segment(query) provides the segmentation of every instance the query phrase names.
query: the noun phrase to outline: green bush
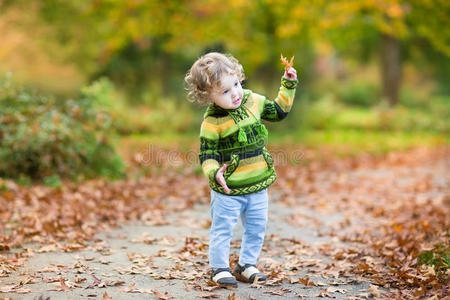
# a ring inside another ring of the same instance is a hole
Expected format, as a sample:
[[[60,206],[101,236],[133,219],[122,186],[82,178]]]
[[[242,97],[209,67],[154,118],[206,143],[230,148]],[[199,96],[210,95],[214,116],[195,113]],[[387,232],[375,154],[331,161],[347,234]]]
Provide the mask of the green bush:
[[[430,101],[426,108],[412,108],[401,105],[391,107],[386,103],[381,103],[376,106],[370,107],[360,107],[345,105],[337,101],[333,94],[324,94],[322,97],[314,101],[307,98],[298,99],[294,105],[294,109],[287,121],[280,124],[290,126],[277,127],[280,131],[295,128],[307,128],[322,130],[356,130],[389,131],[416,132],[422,131],[448,133],[450,132],[450,122],[448,122],[450,115],[450,101],[444,96],[439,96],[430,97]]]
[[[449,105],[442,101],[440,97],[430,97],[430,102],[426,108],[410,108],[402,105],[398,105],[392,108],[381,105],[375,108],[377,114],[378,124],[377,129],[387,130],[410,131],[430,131],[446,133],[450,132],[450,123],[448,122],[450,115]]]
[[[83,92],[88,95],[93,95],[98,98],[99,107],[107,111],[112,120],[111,126],[115,132],[121,135],[142,134],[158,134],[170,132],[176,132],[180,133],[195,129],[194,127],[195,117],[192,105],[187,101],[181,102],[182,99],[162,98],[156,93],[149,91],[141,95],[143,99],[137,100],[126,99],[126,95],[115,90],[109,80],[105,79],[101,79],[92,85],[83,89]],[[129,104],[135,102],[141,103],[140,105],[132,104]],[[199,109],[203,111],[204,107]]]
[[[308,101],[303,101],[302,104],[300,120],[302,121],[302,124],[308,128],[321,129],[331,128],[335,123],[335,119],[338,114],[342,111],[341,105],[339,105],[331,94],[326,94],[321,98],[317,100],[312,102]]]
[[[110,141],[111,127],[111,119],[104,108],[108,103],[108,98],[112,87],[104,80],[97,81],[90,86],[83,88],[78,100],[60,100],[50,97],[35,94],[12,84],[11,76],[4,76],[0,81],[0,177],[19,178],[44,179],[45,183],[54,186],[58,185],[59,177],[75,179],[81,179],[102,176],[113,178],[122,177],[124,164],[114,149]]]
[[[401,88],[399,96],[399,104],[410,108],[424,109],[426,110],[429,106],[430,91],[425,93],[423,92],[408,86],[405,86]]]
[[[179,103],[173,99],[163,99],[165,100],[158,104],[136,107],[132,107],[124,105],[119,109],[115,108],[111,111],[114,120],[113,125],[114,129],[121,135],[140,134],[159,134],[169,132],[173,132],[182,133],[191,130],[197,130],[194,128],[195,116],[193,110],[187,106],[189,105]],[[203,112],[204,108],[198,108]]]
[[[341,102],[348,105],[355,106],[365,107],[369,107],[377,103],[379,96],[379,90],[377,86],[369,82],[357,81],[350,81],[342,84],[338,89],[338,97]]]

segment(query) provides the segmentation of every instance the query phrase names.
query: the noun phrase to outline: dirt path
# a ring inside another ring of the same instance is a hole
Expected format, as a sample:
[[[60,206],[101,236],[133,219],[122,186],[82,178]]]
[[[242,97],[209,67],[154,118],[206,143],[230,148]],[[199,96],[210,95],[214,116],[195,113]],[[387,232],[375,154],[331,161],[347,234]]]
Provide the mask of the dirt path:
[[[44,245],[29,243],[21,245],[28,256],[22,267],[0,276],[0,298],[9,299],[191,299],[209,298],[230,299],[314,299],[318,298],[365,299],[372,297],[413,297],[417,289],[405,290],[401,284],[394,284],[397,274],[391,270],[405,268],[406,272],[414,267],[413,259],[405,256],[396,234],[401,234],[413,218],[398,213],[406,207],[421,210],[425,207],[444,207],[449,205],[449,156],[440,155],[432,160],[421,159],[400,163],[387,158],[379,163],[362,168],[332,167],[314,173],[307,183],[294,180],[289,174],[280,179],[282,185],[270,189],[270,208],[268,230],[259,265],[270,277],[268,285],[260,286],[241,283],[236,290],[219,289],[207,282],[207,253],[209,209],[206,204],[197,204],[188,209],[162,216],[163,222],[155,222],[154,216],[145,221],[122,223],[120,227],[101,232],[84,249],[63,253],[59,244]],[[232,245],[232,265],[236,262],[242,228],[239,224]],[[442,223],[442,216],[432,215],[427,228]],[[429,240],[430,244],[440,239],[449,239],[444,236]],[[448,290],[438,290],[444,297]],[[300,194],[288,193],[295,188]],[[396,261],[401,261],[402,266],[395,266]],[[389,255],[382,251],[393,251]]]

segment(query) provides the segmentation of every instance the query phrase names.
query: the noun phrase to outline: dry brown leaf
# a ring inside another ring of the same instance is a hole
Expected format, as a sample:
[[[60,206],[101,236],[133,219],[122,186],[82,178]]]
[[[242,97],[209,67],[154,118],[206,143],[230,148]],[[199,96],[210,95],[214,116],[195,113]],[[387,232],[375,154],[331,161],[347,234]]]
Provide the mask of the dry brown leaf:
[[[381,296],[380,291],[379,291],[377,286],[373,285],[370,285],[369,289],[368,287],[368,292],[373,296],[378,298],[379,297]]]
[[[0,292],[5,293],[28,293],[32,291],[28,289],[25,289],[21,288],[21,286],[17,284],[13,284],[11,285],[7,285],[0,287]]]
[[[276,295],[279,296],[283,296],[287,293],[290,293],[291,291],[290,289],[286,288],[283,288],[279,289],[275,289],[263,292],[266,294]]]
[[[167,291],[163,293],[160,292],[156,290],[153,290],[153,294],[161,300],[165,300],[174,299],[174,297],[170,296]]]
[[[317,297],[332,298],[337,298],[331,294],[326,290],[322,290],[315,296]]]
[[[234,293],[228,295],[227,298],[227,300],[242,300],[240,297],[236,296],[235,292],[232,292]]]
[[[80,283],[86,281],[87,279],[78,275],[79,274],[75,274],[74,279],[75,283]]]
[[[310,279],[310,278],[306,276],[306,277],[300,278],[299,277],[298,282],[301,283],[306,286],[315,286],[316,284],[311,280]]]
[[[198,297],[208,299],[215,298],[219,298],[220,296],[220,294],[216,293],[208,293],[200,292],[200,295],[199,293]]]
[[[69,291],[70,289],[66,284],[65,280],[64,278],[60,278],[60,283],[62,291]]]
[[[183,283],[185,287],[186,292],[187,291],[191,291],[192,289],[191,285],[190,287],[185,281]]]
[[[37,252],[40,253],[53,252],[58,251],[58,247],[54,244],[50,245],[49,245],[41,247]]]
[[[52,289],[47,290],[50,291],[55,291],[66,292],[71,290],[71,288],[76,287],[80,287],[80,286],[73,282],[67,281],[64,278],[60,277],[59,280],[52,283],[50,284],[54,286],[56,286]]]
[[[125,292],[132,292],[136,284],[137,283],[132,283],[127,287],[123,287],[119,288],[120,291]]]
[[[339,293],[345,294],[347,291],[344,289],[340,288],[328,287],[326,290],[327,292],[334,293],[338,292]]]
[[[288,61],[286,57],[284,57],[281,53],[280,58],[280,59],[285,68],[286,71],[290,69],[293,65],[294,57],[293,55],[289,61]]]
[[[105,291],[102,297],[102,300],[113,300],[113,298],[108,295],[106,291]]]

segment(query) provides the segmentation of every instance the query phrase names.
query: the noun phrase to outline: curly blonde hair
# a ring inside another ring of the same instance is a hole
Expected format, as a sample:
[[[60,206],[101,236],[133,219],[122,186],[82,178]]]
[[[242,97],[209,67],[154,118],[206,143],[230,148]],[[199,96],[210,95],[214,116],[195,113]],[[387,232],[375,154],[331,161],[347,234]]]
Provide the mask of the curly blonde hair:
[[[204,105],[210,102],[210,94],[212,90],[219,87],[220,83],[221,77],[226,74],[236,75],[241,82],[245,79],[243,68],[236,58],[229,54],[224,54],[216,52],[210,52],[200,57],[192,66],[185,77],[186,88],[188,92],[188,100],[192,102],[197,102]]]

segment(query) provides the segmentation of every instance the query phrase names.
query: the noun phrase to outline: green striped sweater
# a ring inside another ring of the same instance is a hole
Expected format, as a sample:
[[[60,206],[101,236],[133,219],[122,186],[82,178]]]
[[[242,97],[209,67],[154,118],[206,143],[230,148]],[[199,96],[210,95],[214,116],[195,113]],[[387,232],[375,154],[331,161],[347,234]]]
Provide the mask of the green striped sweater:
[[[216,191],[226,195],[225,190],[218,184],[215,178],[217,171],[226,162],[227,168],[223,175],[230,190],[230,195],[242,195],[257,192],[271,185],[276,180],[276,175],[271,154],[266,149],[268,133],[261,120],[274,121],[279,121],[285,118],[292,106],[296,88],[298,81],[289,80],[283,77],[278,95],[274,101],[269,100],[263,96],[244,89],[244,95],[240,107],[228,110],[220,107],[213,103],[208,106],[200,130],[200,149],[199,158],[204,174],[208,178],[210,187]]]

